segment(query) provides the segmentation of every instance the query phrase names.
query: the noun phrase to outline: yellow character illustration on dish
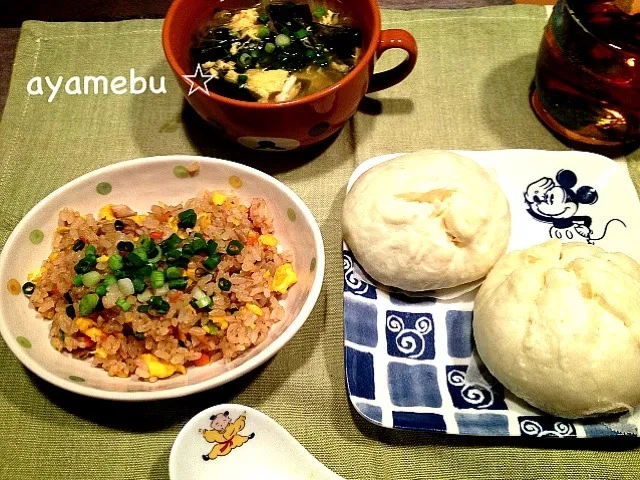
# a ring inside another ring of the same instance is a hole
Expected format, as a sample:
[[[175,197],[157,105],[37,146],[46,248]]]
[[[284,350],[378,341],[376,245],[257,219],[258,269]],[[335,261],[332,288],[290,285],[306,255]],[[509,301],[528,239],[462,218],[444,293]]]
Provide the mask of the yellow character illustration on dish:
[[[239,416],[235,421],[232,421],[228,411],[223,412],[210,417],[211,423],[211,430],[200,430],[206,441],[215,444],[208,454],[202,455],[204,461],[212,460],[220,456],[228,455],[233,449],[241,446],[250,439],[254,438],[255,433],[245,436],[239,433],[245,428],[246,415]]]

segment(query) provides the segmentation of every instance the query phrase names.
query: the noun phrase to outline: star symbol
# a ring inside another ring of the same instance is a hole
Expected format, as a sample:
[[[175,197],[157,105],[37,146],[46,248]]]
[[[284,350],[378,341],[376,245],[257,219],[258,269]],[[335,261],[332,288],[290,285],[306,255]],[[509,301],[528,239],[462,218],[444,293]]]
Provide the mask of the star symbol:
[[[191,86],[187,96],[191,96],[195,91],[200,90],[205,92],[208,96],[209,92],[207,84],[211,79],[216,78],[212,75],[207,75],[203,73],[202,66],[198,63],[195,73],[191,75],[181,75],[189,84]],[[194,81],[199,79],[205,79],[202,86]]]

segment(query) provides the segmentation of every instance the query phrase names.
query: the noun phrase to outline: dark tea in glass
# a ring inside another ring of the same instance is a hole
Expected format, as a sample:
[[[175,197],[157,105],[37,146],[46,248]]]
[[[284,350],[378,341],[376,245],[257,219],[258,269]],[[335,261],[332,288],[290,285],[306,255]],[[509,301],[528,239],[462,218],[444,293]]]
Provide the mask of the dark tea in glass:
[[[538,117],[554,132],[574,142],[598,146],[618,146],[640,141],[640,14],[631,15],[618,8],[613,1],[593,0],[558,0],[546,28],[539,52],[531,104]]]

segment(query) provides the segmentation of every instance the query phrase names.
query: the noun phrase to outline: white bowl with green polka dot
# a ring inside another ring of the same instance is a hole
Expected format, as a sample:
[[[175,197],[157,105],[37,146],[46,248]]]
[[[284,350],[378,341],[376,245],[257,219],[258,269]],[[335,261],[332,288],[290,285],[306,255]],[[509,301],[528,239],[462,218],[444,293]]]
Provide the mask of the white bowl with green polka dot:
[[[317,223],[308,207],[290,188],[267,174],[243,165],[218,159],[189,156],[163,156],[126,161],[91,172],[58,189],[35,206],[13,230],[0,256],[0,333],[11,350],[27,368],[43,379],[64,389],[92,397],[115,400],[142,401],[178,397],[216,387],[237,378],[259,366],[278,352],[301,327],[311,312],[319,296],[324,275],[325,257],[323,242]],[[294,255],[293,265],[299,280],[289,291],[283,302],[286,313],[285,318],[272,327],[266,341],[229,363],[219,361],[207,366],[188,368],[186,375],[178,375],[152,383],[133,378],[125,379],[110,376],[103,370],[92,366],[90,362],[73,358],[54,349],[49,343],[49,322],[36,314],[21,289],[29,273],[37,269],[50,253],[52,235],[57,225],[57,214],[64,206],[95,215],[104,204],[125,204],[141,213],[147,212],[154,203],[178,204],[194,196],[203,189],[225,191],[233,191],[248,204],[252,198],[264,198],[273,213],[276,236]],[[195,174],[189,166],[198,161],[200,168]]]

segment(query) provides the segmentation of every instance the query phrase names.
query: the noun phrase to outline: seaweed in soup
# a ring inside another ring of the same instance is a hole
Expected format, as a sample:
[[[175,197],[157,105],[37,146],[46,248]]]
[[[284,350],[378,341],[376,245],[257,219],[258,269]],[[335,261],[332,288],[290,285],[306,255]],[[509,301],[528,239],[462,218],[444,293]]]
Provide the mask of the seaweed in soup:
[[[291,100],[310,94],[328,87],[349,73],[357,62],[362,41],[360,31],[340,13],[332,11],[323,6],[317,6],[313,11],[309,4],[288,2],[271,4],[265,9],[257,7],[233,11],[218,11],[207,26],[196,39],[192,51],[192,58],[195,64],[199,64],[215,78],[208,85],[217,93],[231,98],[264,102],[278,102]]]

